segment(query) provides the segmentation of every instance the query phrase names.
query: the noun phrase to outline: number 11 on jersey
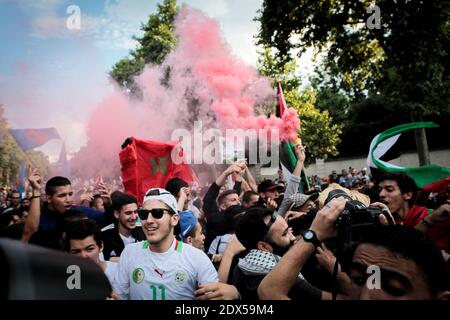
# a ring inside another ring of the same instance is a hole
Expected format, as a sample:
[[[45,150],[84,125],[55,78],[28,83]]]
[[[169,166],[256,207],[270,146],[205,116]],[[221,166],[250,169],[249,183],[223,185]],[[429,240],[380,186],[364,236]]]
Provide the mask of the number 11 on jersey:
[[[157,286],[155,285],[150,285],[150,287],[152,291],[152,300],[164,300],[166,299],[165,292],[165,287],[162,285]],[[160,292],[160,296],[158,299],[158,288]]]

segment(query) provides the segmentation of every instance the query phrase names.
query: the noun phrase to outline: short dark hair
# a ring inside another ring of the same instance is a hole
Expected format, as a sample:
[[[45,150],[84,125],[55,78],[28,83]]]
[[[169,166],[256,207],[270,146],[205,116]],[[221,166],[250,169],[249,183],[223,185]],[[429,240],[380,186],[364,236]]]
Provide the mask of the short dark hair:
[[[446,290],[446,268],[445,261],[440,251],[433,241],[421,232],[413,228],[399,225],[389,225],[385,226],[374,226],[368,229],[362,236],[359,243],[354,245],[347,256],[347,268],[358,245],[363,244],[370,244],[384,247],[399,255],[416,263],[424,273],[425,280],[429,287],[431,293],[435,295],[440,291]]]
[[[255,195],[258,196],[260,195],[257,192],[250,190],[245,192],[244,193],[242,197],[242,201],[246,203],[249,203],[251,201],[251,197]]]
[[[94,194],[92,201],[90,201],[89,205],[91,208],[95,206],[93,205],[95,205],[97,200],[100,199],[102,199],[102,196],[100,194],[96,194],[95,196]]]
[[[100,246],[102,242],[101,237],[101,232],[95,222],[89,219],[84,219],[82,220],[74,221],[69,224],[67,230],[64,242],[65,242],[65,247],[66,251],[70,251],[70,240],[82,240],[92,235],[97,245]]]
[[[233,194],[237,194],[238,196],[238,192],[236,190],[232,189],[230,190],[226,190],[221,193],[218,197],[217,201],[219,205],[220,206],[224,201],[226,196]]]
[[[245,214],[241,216],[238,220],[236,224],[235,232],[236,236],[241,243],[247,250],[256,249],[258,241],[264,241],[269,229],[269,228],[265,222],[264,223],[264,218],[273,214],[274,212],[264,207],[253,207],[246,210]]]
[[[66,211],[63,213],[62,218],[57,221],[57,228],[60,232],[64,232],[68,229],[71,224],[77,221],[83,220],[87,220],[89,218],[82,212],[74,209],[70,209]]]
[[[379,183],[386,180],[391,180],[396,181],[401,192],[403,194],[410,192],[413,194],[410,200],[408,200],[409,205],[412,206],[415,202],[416,197],[417,193],[420,189],[417,185],[413,178],[402,172],[394,172],[392,173],[386,173],[381,176],[379,180]]]
[[[45,193],[50,196],[54,195],[56,191],[56,188],[62,186],[71,185],[71,183],[69,179],[65,177],[57,176],[54,177],[47,181],[45,188]]]
[[[239,218],[245,213],[245,208],[240,205],[232,205],[225,210],[223,214],[224,214],[224,228],[223,232],[226,233],[231,233],[235,231],[235,227]]]
[[[181,188],[189,186],[187,182],[179,178],[176,177],[171,179],[166,183],[165,189],[171,193],[174,197],[178,198],[178,195]]]
[[[126,193],[122,193],[116,195],[113,200],[112,205],[113,210],[120,212],[123,206],[134,203],[138,206],[138,202],[136,198],[132,195]]]

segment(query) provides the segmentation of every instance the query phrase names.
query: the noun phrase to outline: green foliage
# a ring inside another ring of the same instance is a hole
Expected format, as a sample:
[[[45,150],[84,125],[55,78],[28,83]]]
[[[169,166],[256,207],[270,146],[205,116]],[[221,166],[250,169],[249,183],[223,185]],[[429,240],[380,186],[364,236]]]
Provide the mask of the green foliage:
[[[171,50],[173,49],[176,43],[176,38],[174,34],[174,20],[178,10],[176,0],[164,0],[163,4],[157,4],[157,13],[149,15],[147,23],[141,25],[141,29],[144,33],[142,37],[133,37],[139,43],[136,49],[130,51],[130,57],[123,58],[113,66],[110,75],[123,89],[127,93],[131,93],[132,96],[139,96],[140,92],[138,87],[133,78],[141,73],[146,64],[160,64]],[[160,79],[163,81],[166,79]]]
[[[371,1],[367,0],[322,0],[318,1],[298,0],[277,1],[265,0],[257,18],[261,25],[257,42],[275,50],[280,65],[297,55],[301,56],[307,48],[313,47],[323,57],[316,69],[317,75],[310,81],[317,94],[316,106],[321,110],[328,110],[333,119],[343,124],[343,143],[338,150],[345,155],[359,155],[366,152],[371,138],[389,124],[395,125],[411,121],[431,121],[434,116],[445,117],[450,113],[450,17],[450,1],[384,0]],[[370,29],[366,24],[374,12],[367,9],[375,3],[380,10],[380,29]],[[421,146],[418,153],[426,153],[425,149]]]
[[[50,171],[50,164],[48,159],[41,151],[31,150],[24,153],[15,140],[8,132],[8,121],[3,117],[4,109],[2,105],[0,105],[0,184],[3,185],[16,184],[18,175],[21,164],[25,159],[25,164],[34,168],[38,168],[43,176],[47,176]]]
[[[285,97],[287,105],[297,110],[301,121],[301,135],[302,141],[307,149],[307,161],[310,162],[317,158],[321,158],[326,159],[330,156],[334,156],[338,154],[337,145],[341,142],[340,137],[342,126],[335,123],[327,111],[321,111],[316,108],[316,98],[317,92],[310,88],[305,88],[300,95],[293,91],[286,93]]]
[[[8,133],[3,135],[3,136],[0,142],[0,183],[4,185],[13,184],[17,181],[17,175],[21,164],[25,157],[24,153],[17,144],[12,136]]]
[[[48,158],[43,152],[35,150],[30,150],[26,152],[26,160],[27,166],[31,166],[33,168],[37,168],[43,177],[48,178],[46,179],[50,178],[52,167],[50,163]]]
[[[261,25],[259,43],[276,49],[281,61],[290,59],[293,49],[299,49],[300,56],[308,47],[314,47],[327,53],[323,66],[329,76],[339,78],[340,87],[353,99],[359,100],[364,95],[379,92],[399,108],[404,110],[429,114],[439,114],[449,111],[449,92],[450,84],[449,61],[450,40],[449,35],[450,1],[396,0],[379,0],[375,3],[380,9],[381,29],[369,29],[365,24],[371,14],[366,11],[374,2],[365,0],[354,1],[336,0],[311,1],[305,0],[295,1],[291,0],[285,1],[265,0],[259,18]]]
[[[301,84],[301,78],[295,75],[297,65],[294,59],[283,63],[281,59],[274,54],[273,50],[267,47],[258,52],[259,56],[257,63],[257,67],[260,74],[264,76],[272,78],[272,85],[275,89],[279,80],[284,91],[293,91],[298,90]]]
[[[0,104],[0,140],[7,131],[7,122],[5,118],[4,117],[4,108],[2,104]]]

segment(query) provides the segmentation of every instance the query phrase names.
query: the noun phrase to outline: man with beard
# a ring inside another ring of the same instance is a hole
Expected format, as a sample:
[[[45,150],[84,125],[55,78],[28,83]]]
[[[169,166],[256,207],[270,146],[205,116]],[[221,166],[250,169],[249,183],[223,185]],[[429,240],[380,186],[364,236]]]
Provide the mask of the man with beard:
[[[147,239],[146,241],[130,244],[122,252],[114,285],[114,289],[122,299],[143,300],[191,300],[196,298],[195,293],[198,287],[206,284],[218,282],[218,275],[207,255],[202,251],[175,239],[174,234],[174,228],[179,222],[179,215],[177,211],[177,202],[174,196],[165,189],[153,188],[148,191],[144,198],[143,209],[139,210],[139,215],[142,221],[142,227]],[[215,294],[215,291],[206,291],[210,294]]]
[[[236,227],[236,235],[238,239],[246,249],[247,253],[243,259],[240,259],[238,264],[234,270],[233,279],[233,283],[237,288],[240,293],[243,300],[258,300],[257,291],[259,285],[264,278],[275,266],[281,258],[293,244],[295,237],[284,219],[276,215],[270,209],[259,207],[255,207],[247,210],[245,214],[238,220]],[[301,274],[298,274],[297,281],[288,294],[292,299],[313,300],[319,300],[324,296],[321,290],[311,285],[305,280]]]
[[[115,219],[114,228],[102,231],[102,235],[104,248],[103,249],[103,256],[106,261],[111,260],[117,260],[120,256],[124,248],[129,244],[145,240],[146,238],[140,226],[137,226],[138,214],[138,204],[137,200],[134,196],[124,193],[123,193],[115,197],[112,205]]]
[[[11,193],[11,202],[10,207],[14,209],[19,209],[21,204],[21,198],[20,194],[17,190],[13,190]]]
[[[375,225],[366,228],[359,242],[354,242],[343,261],[351,279],[350,289],[348,293],[352,299],[361,300],[413,300],[448,299],[450,294],[446,280],[445,262],[439,250],[431,240],[420,232],[414,229],[398,225]],[[295,284],[298,274],[302,269],[307,259],[314,254],[323,241],[335,238],[338,234],[336,223],[344,209],[348,200],[343,197],[339,197],[332,200],[318,212],[309,230],[304,235],[283,257],[263,280],[258,289],[258,295],[263,299],[277,300],[289,298],[290,288]],[[378,277],[378,285],[374,286],[373,269],[376,265]]]

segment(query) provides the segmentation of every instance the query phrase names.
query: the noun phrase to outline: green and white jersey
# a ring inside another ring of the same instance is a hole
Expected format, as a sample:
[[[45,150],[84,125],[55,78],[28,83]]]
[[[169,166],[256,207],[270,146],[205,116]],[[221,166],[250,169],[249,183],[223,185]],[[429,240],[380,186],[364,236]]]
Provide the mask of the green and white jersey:
[[[211,261],[203,251],[178,241],[174,240],[169,250],[163,253],[152,252],[147,241],[135,243],[126,246],[121,255],[113,287],[114,291],[118,293],[121,299],[140,300],[191,300],[195,299],[194,292],[200,284],[218,282],[218,275]]]

